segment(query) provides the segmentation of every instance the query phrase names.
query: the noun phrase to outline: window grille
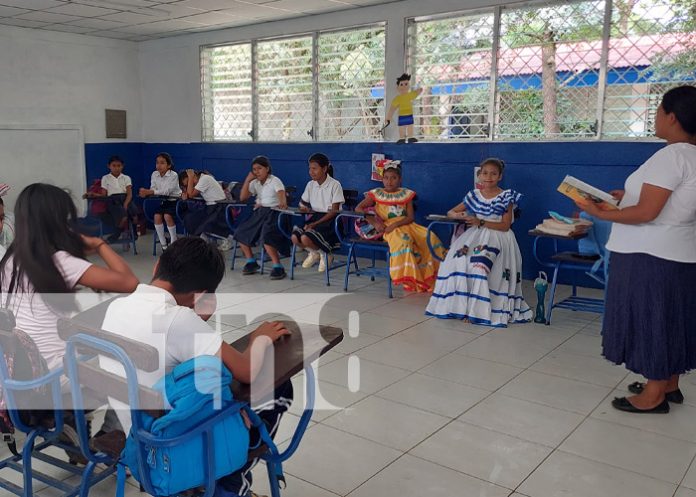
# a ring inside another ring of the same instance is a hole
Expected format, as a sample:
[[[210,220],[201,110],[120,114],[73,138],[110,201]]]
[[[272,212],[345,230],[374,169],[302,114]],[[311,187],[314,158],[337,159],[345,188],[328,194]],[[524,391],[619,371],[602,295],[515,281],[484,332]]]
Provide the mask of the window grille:
[[[662,94],[671,88],[685,83],[694,84],[696,77],[696,6],[690,1],[679,2],[668,0],[614,0],[611,25],[611,36],[608,48],[608,84],[604,103],[603,126],[603,136],[614,138],[651,136],[654,132],[654,116]]]
[[[210,47],[206,47],[201,50],[202,94],[203,106],[203,137],[204,141],[227,140],[252,140],[252,82],[251,43],[234,45]]]
[[[256,66],[258,93],[258,139],[262,141],[310,141],[313,136],[313,88],[312,39],[311,35],[295,38],[272,40],[259,42],[257,48],[257,62]]]
[[[408,28],[408,67],[412,75],[412,86],[423,88],[423,93],[414,102],[415,134],[429,140],[488,138],[488,123],[494,16],[491,12],[485,14],[462,16],[440,20],[420,21],[410,21]],[[391,80],[387,84],[396,84]]]
[[[333,32],[321,33],[318,38],[318,66],[319,140],[332,141],[368,141],[380,139],[380,127],[384,112],[385,26],[381,24],[364,28]]]

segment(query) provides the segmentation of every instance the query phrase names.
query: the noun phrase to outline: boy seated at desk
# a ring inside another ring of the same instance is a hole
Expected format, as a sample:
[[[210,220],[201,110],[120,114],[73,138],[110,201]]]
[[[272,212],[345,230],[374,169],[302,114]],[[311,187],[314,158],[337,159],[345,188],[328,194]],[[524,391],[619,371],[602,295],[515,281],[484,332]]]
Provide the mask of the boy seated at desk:
[[[160,370],[150,373],[138,370],[138,378],[141,385],[151,387],[165,374],[181,363],[200,355],[218,355],[237,381],[250,384],[261,370],[266,348],[290,332],[279,322],[264,322],[252,333],[248,348],[241,353],[222,340],[220,334],[205,322],[215,310],[214,293],[223,277],[225,269],[223,256],[215,246],[197,237],[186,237],[177,240],[161,255],[155,266],[153,279],[150,284],[140,284],[132,294],[114,301],[107,310],[101,327],[106,331],[154,346],[160,353]],[[264,404],[259,414],[272,437],[279,424],[279,420],[292,401],[292,385],[289,381],[276,389],[274,401]],[[256,461],[252,461],[239,471],[220,480],[218,486],[224,488],[225,497],[248,495],[251,483],[251,469]],[[109,399],[110,407],[115,410],[125,433],[129,432],[131,425],[129,406],[114,399]],[[100,366],[108,371],[124,376],[123,368],[111,358],[100,356]],[[252,429],[251,441],[254,445],[256,435]]]

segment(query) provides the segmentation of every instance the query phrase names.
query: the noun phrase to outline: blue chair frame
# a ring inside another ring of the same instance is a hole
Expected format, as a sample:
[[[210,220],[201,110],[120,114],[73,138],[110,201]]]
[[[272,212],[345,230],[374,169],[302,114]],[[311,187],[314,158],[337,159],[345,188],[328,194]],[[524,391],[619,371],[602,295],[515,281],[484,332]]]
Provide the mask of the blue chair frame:
[[[5,396],[8,411],[15,429],[24,432],[26,436],[21,453],[0,461],[0,470],[7,468],[23,473],[23,489],[5,479],[0,477],[0,487],[18,496],[29,497],[34,496],[33,479],[38,480],[62,491],[59,497],[87,497],[90,488],[116,472],[116,467],[108,467],[95,474],[94,471],[96,464],[91,461],[84,470],[43,452],[52,446],[75,453],[76,447],[60,442],[58,438],[65,427],[60,379],[63,375],[63,368],[56,369],[41,377],[28,381],[19,381],[11,379],[4,358],[4,350],[0,343],[0,384]],[[33,390],[50,385],[52,403],[54,407],[54,425],[53,429],[26,426],[22,421],[15,397],[16,392]],[[35,459],[67,471],[81,478],[79,485],[72,485],[33,469],[32,459]],[[81,445],[84,455],[84,448],[89,446],[87,442]],[[44,439],[42,443],[36,444],[38,438]],[[82,418],[81,422],[86,423],[86,419]]]
[[[369,274],[371,281],[375,281],[375,277],[383,277],[387,279],[388,294],[389,298],[393,298],[393,287],[389,269],[390,265],[390,254],[389,245],[385,242],[364,240],[356,236],[352,237],[344,236],[339,228],[339,222],[345,222],[342,220],[357,219],[365,218],[363,214],[351,212],[341,212],[336,216],[334,225],[336,233],[342,246],[346,246],[348,250],[344,280],[344,291],[348,291],[349,278],[352,273],[357,276]],[[371,251],[372,265],[366,268],[359,268],[356,250],[366,250]],[[376,256],[380,253],[384,254],[386,262],[386,268],[381,268],[376,266]],[[355,267],[351,271],[351,263]]]
[[[206,483],[204,497],[212,497],[215,490],[215,476],[210,469],[215,467],[214,444],[212,440],[214,426],[225,418],[237,413],[241,408],[245,411],[253,425],[258,429],[261,436],[260,442],[266,445],[267,451],[260,456],[266,463],[272,497],[280,497],[280,482],[283,478],[282,463],[288,459],[295,453],[312,417],[315,400],[315,383],[314,372],[310,364],[305,369],[307,390],[306,395],[306,406],[291,440],[287,448],[281,453],[268,433],[264,423],[247,404],[236,402],[205,421],[194,430],[182,435],[166,439],[155,438],[143,428],[142,415],[139,410],[139,389],[136,367],[122,348],[108,341],[78,332],[67,341],[66,355],[67,369],[75,404],[81,406],[82,398],[77,365],[81,358],[77,352],[77,347],[84,346],[110,356],[122,364],[125,370],[133,425],[131,431],[135,436],[139,449],[138,453],[139,473],[142,479],[141,484],[146,492],[156,497],[167,497],[155,493],[146,468],[148,455],[146,447],[172,447],[185,442],[192,437],[202,437],[205,451],[203,464]],[[81,444],[87,444],[86,422],[83,411],[76,409],[76,418]],[[123,497],[126,483],[125,467],[119,462],[116,497]],[[91,454],[96,460],[102,456],[98,454]]]
[[[101,200],[97,198],[89,198],[88,201],[87,215],[83,218],[80,219],[80,224],[84,227],[89,229],[91,227],[90,233],[94,233],[94,236],[102,238],[112,232],[105,230],[103,221],[97,217],[89,214],[92,202]],[[106,242],[110,245],[122,245],[125,249],[125,246],[130,244],[134,255],[137,255],[136,235],[135,235],[137,228],[128,215],[127,217],[127,229],[129,237],[124,239],[120,239],[113,242]]]
[[[561,308],[576,311],[592,312],[602,314],[604,313],[604,299],[578,296],[577,283],[573,279],[571,296],[559,302],[554,302],[558,279],[558,275],[561,270],[581,271],[597,280],[605,285],[608,278],[608,255],[604,246],[596,242],[596,230],[594,224],[590,229],[592,238],[595,242],[598,257],[594,259],[582,259],[578,254],[570,252],[559,252],[558,245],[559,237],[548,236],[536,236],[533,243],[533,256],[539,265],[553,269],[553,275],[549,295],[549,302],[546,314],[546,325],[550,325],[553,308]],[[539,256],[539,241],[543,238],[548,238],[552,240],[553,254],[551,258],[551,262],[542,260]],[[597,263],[601,266],[603,278],[599,279],[592,274],[590,270],[597,269]]]
[[[426,242],[429,250],[431,254],[434,258],[440,262],[442,262],[446,259],[440,257],[433,247],[432,243],[432,239],[431,235],[437,226],[446,226],[449,230],[449,239],[451,239],[458,225],[462,224],[464,221],[450,220],[443,220],[434,220],[430,222],[427,228],[426,238]]]

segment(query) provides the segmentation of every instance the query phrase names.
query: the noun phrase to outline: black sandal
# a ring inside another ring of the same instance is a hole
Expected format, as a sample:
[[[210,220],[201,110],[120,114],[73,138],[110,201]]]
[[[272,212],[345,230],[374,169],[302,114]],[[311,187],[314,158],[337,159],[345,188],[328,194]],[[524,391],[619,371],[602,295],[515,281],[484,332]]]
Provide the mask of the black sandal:
[[[669,402],[677,404],[683,404],[684,401],[684,397],[680,389],[678,389],[671,392],[667,392],[665,395],[665,399]],[[637,381],[628,385],[628,391],[636,395],[638,395],[642,393],[645,387],[645,383]]]
[[[625,397],[617,398],[612,401],[612,405],[615,409],[627,412],[636,413],[655,413],[664,414],[669,413],[670,409],[669,404],[666,399],[656,406],[652,408],[648,409],[641,409],[636,407]]]

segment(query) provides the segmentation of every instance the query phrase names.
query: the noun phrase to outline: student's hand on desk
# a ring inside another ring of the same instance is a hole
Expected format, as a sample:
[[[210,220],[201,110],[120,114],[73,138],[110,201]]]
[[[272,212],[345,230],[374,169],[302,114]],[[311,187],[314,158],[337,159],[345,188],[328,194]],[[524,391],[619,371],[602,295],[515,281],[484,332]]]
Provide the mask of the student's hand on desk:
[[[181,199],[183,200],[187,200],[188,198],[188,196],[186,192],[185,191],[181,193]]]
[[[478,225],[479,221],[479,219],[475,216],[469,215],[465,213],[462,213],[461,218],[463,220],[469,225],[471,226]]]
[[[282,210],[284,210],[288,208],[287,202],[279,202],[279,206],[278,207]]]
[[[141,187],[139,190],[139,196],[142,198],[144,198],[150,195],[151,191],[149,189],[143,188]]]
[[[266,337],[270,338],[272,344],[282,337],[291,334],[289,330],[287,330],[284,324],[278,321],[271,322],[263,322],[251,335],[250,344],[258,337]]]

